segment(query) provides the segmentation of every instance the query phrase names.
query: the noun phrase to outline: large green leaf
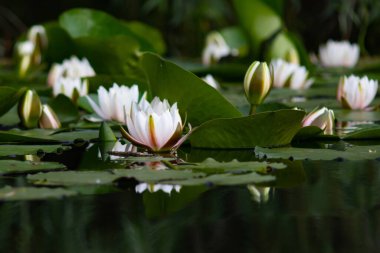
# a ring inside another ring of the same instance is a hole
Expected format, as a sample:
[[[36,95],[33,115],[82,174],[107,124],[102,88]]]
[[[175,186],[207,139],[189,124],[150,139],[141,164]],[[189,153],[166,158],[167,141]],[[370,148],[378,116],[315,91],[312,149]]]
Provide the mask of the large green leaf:
[[[162,99],[167,98],[171,103],[178,102],[178,107],[182,115],[186,115],[189,122],[194,126],[196,126],[206,121],[217,118],[228,118],[241,116],[241,113],[231,104],[217,91],[208,85],[202,80],[193,74],[185,70],[170,62],[165,60],[154,54],[146,53],[142,57],[141,64],[147,75],[151,93],[154,96],[158,96]]]
[[[79,112],[77,108],[70,98],[62,94],[59,94],[58,96],[50,100],[48,103],[57,115],[61,123],[66,123],[70,122],[75,121],[79,118]]]
[[[36,172],[42,171],[57,170],[62,170],[66,168],[63,164],[55,163],[57,162],[35,162],[27,161],[7,160],[0,160],[0,175],[10,174],[14,174]]]
[[[264,146],[268,147],[285,145],[289,144],[294,136],[301,127],[301,121],[305,114],[303,111],[293,110],[279,110],[279,111],[259,113],[255,115],[245,117],[228,119],[217,119],[206,122],[193,131],[190,137],[190,142],[192,147],[209,148],[253,148],[256,146]]]
[[[72,196],[78,194],[73,191],[60,188],[46,188],[24,187],[13,187],[7,186],[0,189],[0,201],[14,201],[37,200],[43,200],[49,198],[59,198]]]
[[[238,17],[241,25],[246,31],[250,38],[253,52],[255,57],[258,57],[260,54],[260,48],[263,42],[268,39],[281,29],[282,25],[282,22],[279,16],[268,6],[260,0],[234,0],[233,3]]]
[[[10,87],[3,86],[1,87],[0,88],[0,116],[4,114],[8,111],[17,103],[19,99],[24,93],[26,89],[24,88],[22,88],[18,90]]]
[[[74,54],[74,45],[72,39],[66,31],[56,22],[50,22],[44,24],[44,26],[48,40],[48,45],[47,49],[43,52],[43,56],[48,63],[61,62],[65,59],[69,58],[70,56]]]
[[[82,37],[74,40],[78,56],[88,58],[96,73],[100,74],[117,75],[126,75],[129,79],[145,81],[145,77],[138,63],[138,55],[139,45],[134,39],[129,37],[120,35],[118,36],[101,38],[93,37]]]
[[[72,9],[63,13],[59,18],[59,22],[62,27],[69,33],[71,37],[76,38],[84,37],[101,38],[107,38],[115,36],[122,35],[132,38],[137,41],[140,46],[142,50],[155,50],[151,43],[118,20],[104,12],[96,10],[86,9],[82,9]]]

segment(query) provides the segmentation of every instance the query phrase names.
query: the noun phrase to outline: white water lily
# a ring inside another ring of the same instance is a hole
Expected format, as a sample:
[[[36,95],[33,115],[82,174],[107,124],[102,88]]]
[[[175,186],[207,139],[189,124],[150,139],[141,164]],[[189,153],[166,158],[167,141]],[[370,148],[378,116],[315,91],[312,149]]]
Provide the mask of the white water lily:
[[[328,108],[324,107],[320,109],[316,108],[311,112],[305,116],[302,122],[303,127],[308,126],[316,126],[323,130],[324,134],[331,135],[333,134],[334,130],[334,124],[335,118],[333,110],[329,110]]]
[[[292,89],[307,89],[313,84],[313,79],[308,79],[309,74],[305,67],[295,64],[287,62],[281,59],[276,59],[271,61],[271,66],[273,73],[273,86],[277,88],[282,88],[287,86]]]
[[[104,120],[114,120],[122,123],[126,123],[126,114],[130,113],[132,105],[135,101],[137,104],[140,100],[140,104],[147,103],[145,99],[146,97],[146,91],[139,100],[140,96],[137,84],[129,87],[122,85],[118,86],[115,82],[108,92],[102,85],[98,90],[98,97],[99,105],[94,102],[89,96],[85,96],[96,114]]]
[[[366,76],[360,78],[351,74],[349,77],[344,76],[340,78],[337,93],[337,98],[344,108],[347,108],[355,110],[361,110],[367,108],[375,97],[377,92],[378,86],[378,80],[371,80]]]
[[[36,45],[40,44],[41,49],[42,48],[46,48],[48,44],[48,40],[45,28],[41,25],[33,25],[29,30],[27,36],[29,41],[33,42]]]
[[[74,101],[76,101],[78,97],[87,95],[88,93],[88,84],[87,80],[82,80],[79,78],[68,78],[62,77],[54,83],[53,90],[53,94],[54,96],[58,96],[59,94],[63,94],[70,98]]]
[[[181,186],[179,185],[160,184],[155,184],[139,183],[135,188],[136,192],[138,193],[142,193],[147,190],[150,192],[156,192],[160,190],[168,194],[171,194],[172,191],[180,192]]]
[[[57,129],[61,127],[61,123],[58,117],[52,108],[48,105],[44,104],[43,106],[42,104],[42,112],[41,116],[39,120],[39,127],[45,129]]]
[[[209,34],[206,38],[206,45],[202,53],[202,60],[203,64],[208,65],[217,62],[222,58],[230,55],[235,56],[239,54],[238,50],[234,49],[231,49],[223,37],[219,32],[214,31]]]
[[[69,59],[67,59],[62,62],[62,64],[53,64],[53,65],[50,70],[48,76],[48,84],[49,86],[53,86],[59,79],[63,77],[66,78],[76,78],[91,77],[96,75],[95,71],[94,70],[87,59],[82,57],[82,61],[75,56],[73,56]]]
[[[328,67],[347,67],[351,68],[351,67],[355,66],[359,58],[360,51],[357,44],[351,44],[347,41],[336,41],[330,40],[324,45],[320,46],[319,51],[319,59],[322,65]]]
[[[17,52],[20,57],[19,70],[19,75],[21,76],[25,76],[26,73],[30,67],[32,63],[32,56],[35,48],[35,44],[33,42],[29,41],[25,41],[23,42],[19,42],[16,47],[17,48]]]
[[[138,104],[135,102],[132,106],[130,114],[126,114],[128,132],[121,128],[122,135],[135,145],[144,147],[153,152],[158,152],[174,150],[180,146],[189,134],[189,132],[186,136],[182,137],[183,126],[181,117],[176,102],[171,107],[166,99],[162,101],[156,96],[151,103],[146,102]]]
[[[220,85],[219,84],[211,74],[207,74],[206,76],[201,79],[204,81],[209,85],[214,88],[218,90],[220,87]]]

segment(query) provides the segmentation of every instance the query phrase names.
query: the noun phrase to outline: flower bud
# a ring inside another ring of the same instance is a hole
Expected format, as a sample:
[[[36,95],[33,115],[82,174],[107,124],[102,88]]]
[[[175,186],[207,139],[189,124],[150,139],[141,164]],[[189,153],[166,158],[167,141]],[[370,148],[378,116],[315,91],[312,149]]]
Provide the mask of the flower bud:
[[[264,62],[260,62],[256,61],[251,64],[246,73],[244,80],[244,86],[245,92],[247,99],[251,105],[257,105],[261,104],[269,93],[272,83],[272,76],[269,69],[267,64]]]
[[[61,127],[61,124],[59,119],[53,110],[49,105],[43,105],[42,108],[42,114],[39,120],[39,124],[40,128],[47,129],[57,129]]]
[[[35,90],[27,90],[24,95],[19,102],[18,109],[19,116],[22,124],[24,126],[27,128],[32,128],[37,127],[42,111],[42,107],[40,99],[38,95]]]
[[[303,127],[308,126],[316,126],[320,128],[324,131],[324,134],[332,135],[334,130],[334,123],[335,117],[333,111],[334,110],[330,110],[325,107],[319,109],[317,108],[316,108],[311,112],[305,116],[302,122]]]

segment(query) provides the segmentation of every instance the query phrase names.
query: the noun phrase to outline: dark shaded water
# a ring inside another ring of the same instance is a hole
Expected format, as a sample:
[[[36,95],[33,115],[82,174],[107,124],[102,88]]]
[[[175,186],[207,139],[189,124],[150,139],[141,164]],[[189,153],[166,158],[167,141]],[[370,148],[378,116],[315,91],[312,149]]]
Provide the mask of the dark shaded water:
[[[316,252],[380,252],[380,162],[373,160],[360,162],[336,161],[293,161],[293,170],[279,175],[280,180],[270,187],[268,194],[261,197],[261,202],[246,186],[226,187],[209,187],[205,186],[182,188],[180,193],[172,192],[170,196],[162,192],[137,194],[133,184],[124,184],[111,193],[107,187],[93,189],[99,194],[89,194],[90,188],[77,188],[86,195],[57,200],[0,203],[0,252],[156,252]],[[179,154],[191,160],[202,160],[204,151],[191,150]],[[249,160],[253,153],[249,151],[242,151],[238,154],[233,152],[228,153],[233,157],[237,156],[242,160]],[[225,153],[206,151],[208,155],[221,159],[230,159]],[[17,184],[21,179],[10,179],[4,178],[0,184]],[[261,190],[271,185],[257,187]]]

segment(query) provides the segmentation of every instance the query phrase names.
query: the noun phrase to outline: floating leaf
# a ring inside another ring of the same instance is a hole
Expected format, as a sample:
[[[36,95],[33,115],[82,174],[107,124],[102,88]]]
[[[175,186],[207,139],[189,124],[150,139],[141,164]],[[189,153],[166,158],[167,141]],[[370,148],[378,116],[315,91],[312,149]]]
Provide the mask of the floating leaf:
[[[42,200],[50,198],[59,198],[73,196],[77,194],[77,193],[73,191],[60,188],[46,188],[24,187],[13,187],[7,186],[0,189],[0,201],[14,201],[37,200]]]
[[[292,147],[274,148],[268,148],[256,147],[255,150],[256,155],[260,158],[277,159],[287,159],[302,160],[306,159],[315,160],[344,160],[342,159],[351,160],[366,160],[375,159],[380,157],[380,145],[374,146],[359,146],[347,147],[346,151],[341,151],[329,149],[319,149],[297,148]]]
[[[26,143],[42,143],[55,142],[59,142],[56,140],[52,139],[49,135],[53,133],[55,131],[50,130],[40,129],[22,130],[18,129],[11,129],[13,130],[5,131],[0,131],[0,142],[7,143],[17,142]]]
[[[101,185],[112,184],[113,181],[119,177],[109,172],[101,171],[64,171],[62,172],[56,172],[40,173],[32,175],[27,176],[27,180],[35,184],[42,185],[63,185],[67,186],[74,185]]]
[[[136,169],[117,169],[113,170],[114,174],[120,177],[132,177],[139,181],[147,182],[152,183],[157,183],[161,181],[180,180],[186,180],[199,177],[203,177],[207,174],[201,173],[193,173],[192,171],[180,170],[156,170],[146,167],[142,168]]]
[[[176,169],[197,171],[207,173],[226,173],[241,174],[249,172],[261,172],[266,173],[269,167],[272,171],[272,169],[283,169],[287,167],[281,163],[271,163],[254,161],[244,162],[240,162],[235,160],[228,162],[218,162],[211,158],[209,158],[204,161],[200,163],[197,163],[185,165],[180,165],[176,166]]]
[[[0,145],[0,156],[17,155],[33,155],[38,153],[39,152],[52,153],[57,152],[61,150],[65,150],[70,149],[70,146],[54,145]]]
[[[65,168],[67,167],[62,164],[54,162],[35,162],[27,161],[7,160],[0,160],[0,175],[11,174],[27,173],[43,171],[56,170],[60,170],[67,169]]]
[[[189,121],[194,127],[206,121],[217,118],[223,118],[238,117],[242,114],[231,104],[216,90],[208,85],[198,77],[170,62],[163,59],[156,55],[149,53],[145,53],[142,57],[141,64],[146,72],[152,95],[167,99],[172,103],[177,102],[181,115],[186,116]]]
[[[301,121],[305,114],[303,111],[293,110],[279,110],[279,111],[260,113],[251,116],[238,118],[226,119],[217,119],[206,122],[193,131],[190,137],[190,142],[192,147],[209,148],[253,148],[258,145],[261,146],[279,146],[289,144],[294,136],[301,127]]]

